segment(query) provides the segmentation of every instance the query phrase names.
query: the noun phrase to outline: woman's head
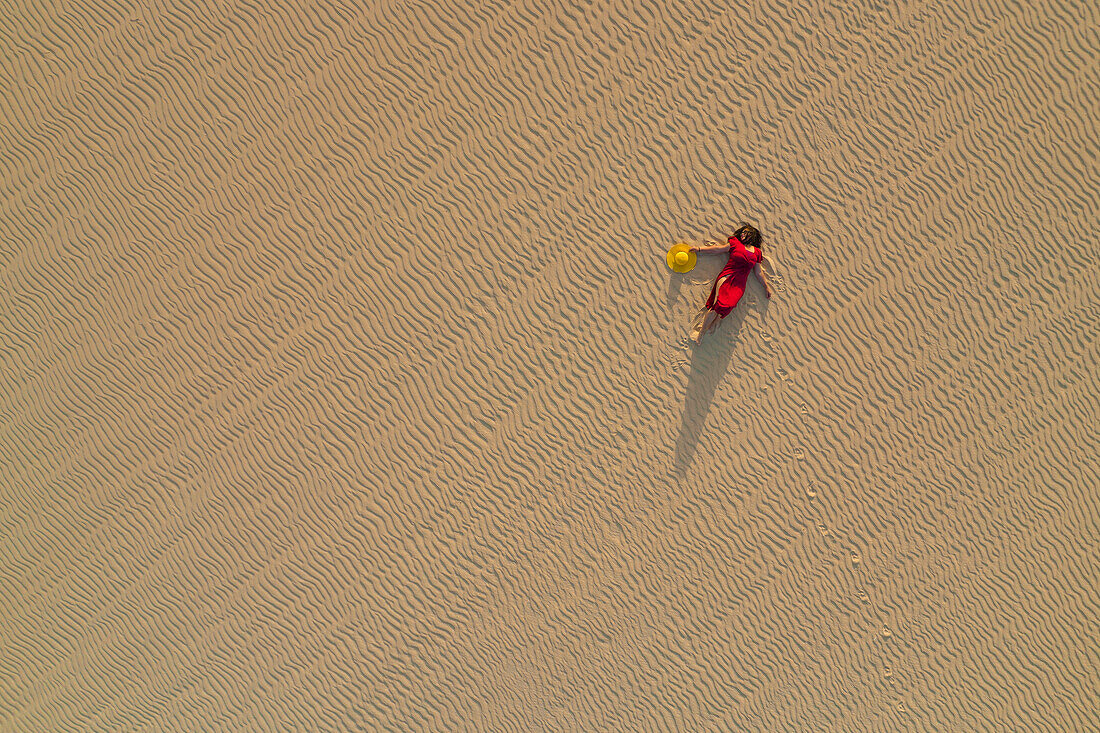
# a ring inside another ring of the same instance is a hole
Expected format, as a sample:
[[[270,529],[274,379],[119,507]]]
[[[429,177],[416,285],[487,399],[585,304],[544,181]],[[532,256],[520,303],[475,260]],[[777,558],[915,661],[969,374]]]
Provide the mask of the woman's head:
[[[745,224],[738,228],[730,239],[738,238],[745,247],[761,247],[760,240],[761,238],[759,230],[752,226]]]

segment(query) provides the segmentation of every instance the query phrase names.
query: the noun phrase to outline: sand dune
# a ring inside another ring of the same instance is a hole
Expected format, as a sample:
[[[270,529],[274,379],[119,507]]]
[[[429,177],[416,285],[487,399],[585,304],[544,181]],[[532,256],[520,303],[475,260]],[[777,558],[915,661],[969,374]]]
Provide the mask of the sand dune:
[[[1097,730],[1097,714],[1100,256],[1097,230],[1100,14],[1093,3],[516,3],[329,2],[293,4],[19,3],[1,12],[0,209],[0,569],[0,730],[858,731]],[[687,325],[723,261],[709,254],[685,277],[664,267],[664,249],[677,240],[721,236],[742,220],[756,223],[779,270],[778,295],[768,302],[756,284],[710,340],[692,349]]]

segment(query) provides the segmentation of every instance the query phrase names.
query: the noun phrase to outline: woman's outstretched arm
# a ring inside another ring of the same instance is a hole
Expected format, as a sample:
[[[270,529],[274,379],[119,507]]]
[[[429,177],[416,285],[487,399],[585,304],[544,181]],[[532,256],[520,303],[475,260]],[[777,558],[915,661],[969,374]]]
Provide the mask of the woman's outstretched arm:
[[[765,262],[771,267],[771,262],[766,258],[762,258],[761,262],[755,266],[753,272],[756,277],[765,289],[766,297],[770,299],[772,296],[772,290],[767,278],[767,276],[763,266]]]
[[[715,252],[724,252],[728,251],[730,247],[728,243],[724,244],[720,244],[716,241],[703,239],[704,244],[709,246],[692,246],[690,250],[698,253]]]

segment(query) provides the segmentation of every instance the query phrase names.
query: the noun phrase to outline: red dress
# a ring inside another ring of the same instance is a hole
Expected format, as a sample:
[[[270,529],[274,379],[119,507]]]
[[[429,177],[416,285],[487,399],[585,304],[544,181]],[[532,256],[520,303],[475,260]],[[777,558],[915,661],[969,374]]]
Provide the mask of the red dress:
[[[742,297],[747,284],[748,275],[756,265],[762,261],[763,257],[762,249],[758,247],[751,253],[737,237],[730,237],[731,246],[727,263],[718,276],[706,303],[706,307],[713,310],[723,318],[729,314]],[[717,283],[725,277],[720,289]]]

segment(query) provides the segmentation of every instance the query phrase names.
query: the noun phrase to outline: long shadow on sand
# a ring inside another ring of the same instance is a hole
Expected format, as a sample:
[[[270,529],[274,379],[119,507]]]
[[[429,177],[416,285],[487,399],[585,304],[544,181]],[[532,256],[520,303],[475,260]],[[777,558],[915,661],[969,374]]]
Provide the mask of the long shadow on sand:
[[[727,373],[735,349],[746,355],[752,350],[738,347],[742,345],[742,327],[749,310],[756,310],[763,319],[766,315],[770,300],[757,296],[751,305],[744,301],[710,333],[704,336],[702,345],[694,346],[679,437],[676,444],[674,464],[676,474],[682,478],[690,465],[710,411],[717,386]]]

